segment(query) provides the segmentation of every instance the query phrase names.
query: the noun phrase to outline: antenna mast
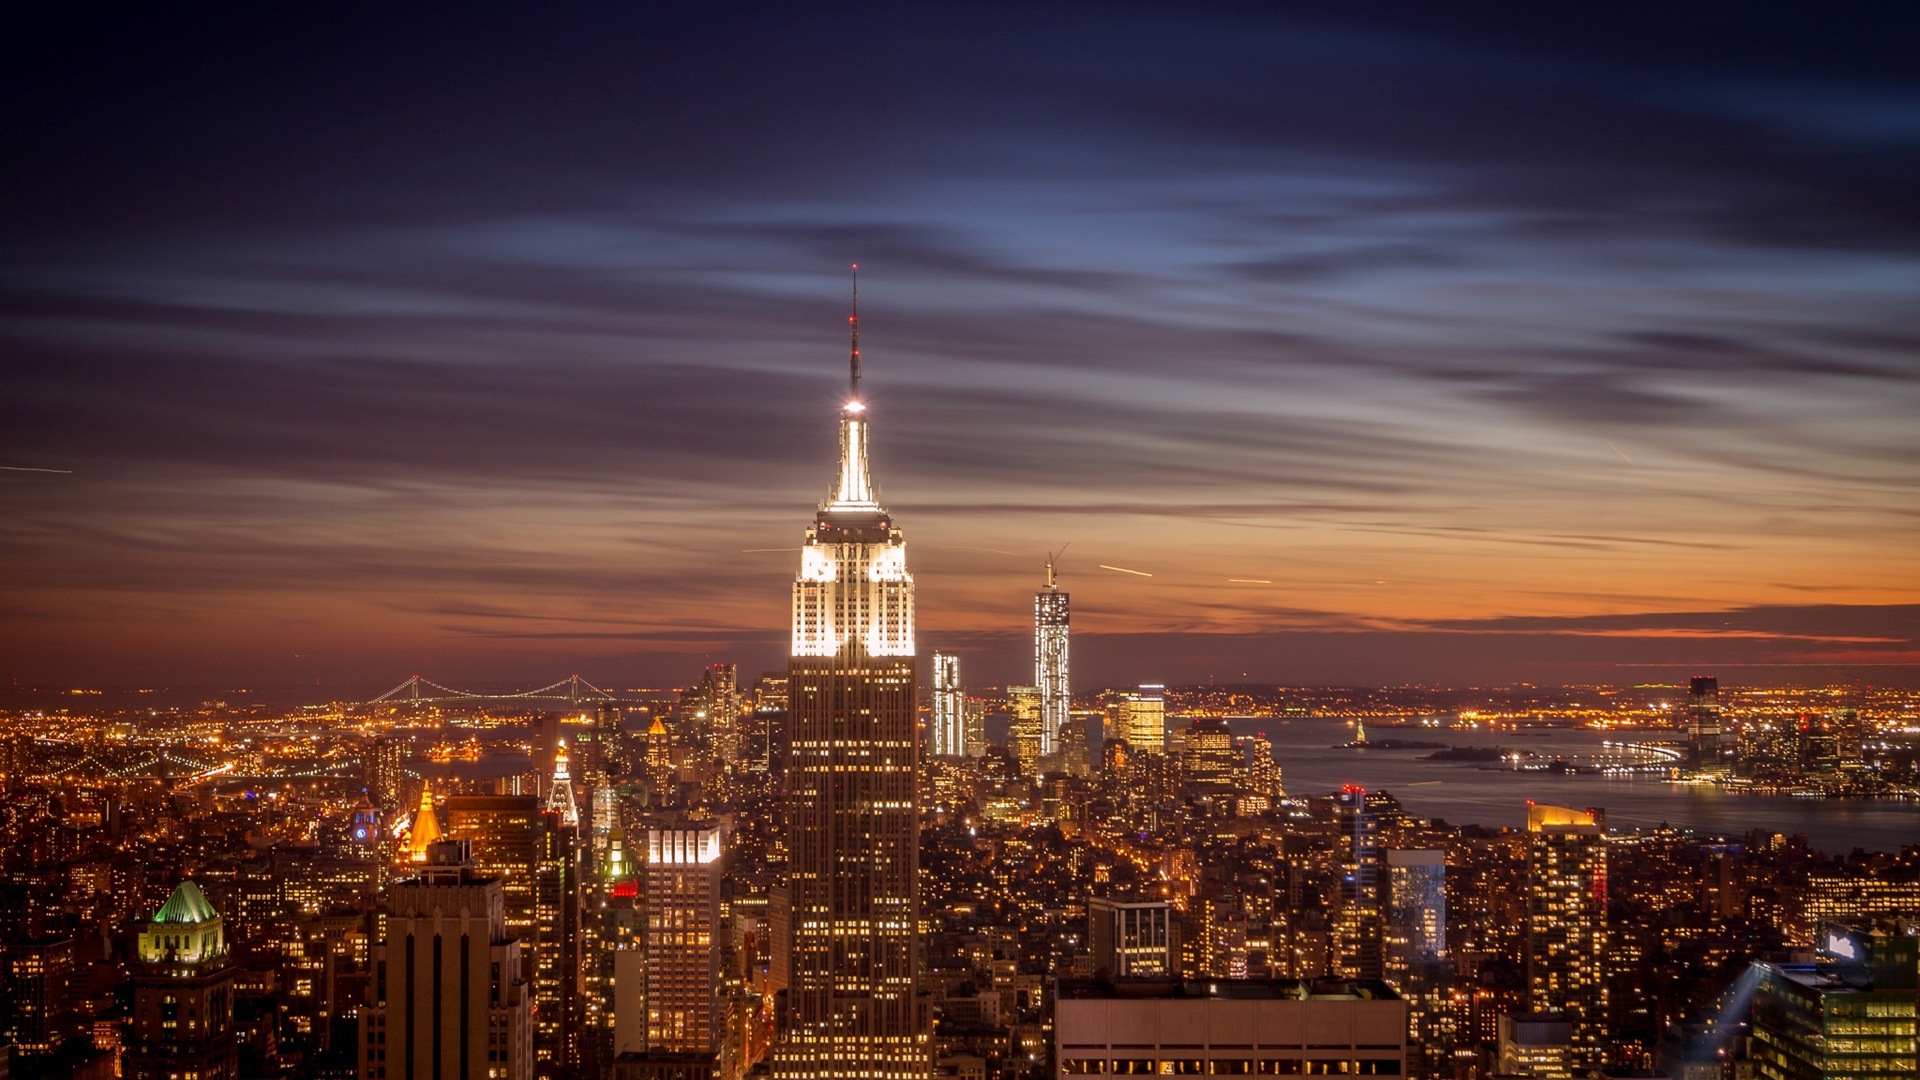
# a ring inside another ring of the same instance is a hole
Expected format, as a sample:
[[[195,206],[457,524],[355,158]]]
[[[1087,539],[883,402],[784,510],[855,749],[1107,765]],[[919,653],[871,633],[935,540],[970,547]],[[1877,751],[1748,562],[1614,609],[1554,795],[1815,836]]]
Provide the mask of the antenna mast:
[[[850,393],[854,400],[858,400],[858,386],[860,379],[860,352],[858,344],[858,296],[857,275],[858,263],[852,265],[853,276],[852,297],[852,309],[849,320],[851,341],[850,362]]]

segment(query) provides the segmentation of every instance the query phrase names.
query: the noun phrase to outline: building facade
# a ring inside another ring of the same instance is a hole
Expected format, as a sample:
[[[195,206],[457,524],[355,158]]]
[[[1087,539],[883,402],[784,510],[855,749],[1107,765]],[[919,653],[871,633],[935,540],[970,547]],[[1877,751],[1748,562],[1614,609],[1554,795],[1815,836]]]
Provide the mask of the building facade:
[[[1173,958],[1177,947],[1170,903],[1166,901],[1125,901],[1097,896],[1089,901],[1088,912],[1090,950],[1095,971],[1114,979],[1150,977],[1165,978],[1174,974]]]
[[[1605,966],[1607,934],[1607,853],[1601,812],[1530,803],[1527,852],[1528,888],[1527,955],[1528,1009],[1535,1013],[1558,1013],[1571,1026],[1571,1068],[1581,1075],[1600,1067],[1607,1038],[1609,988]]]
[[[959,657],[949,653],[935,652],[932,656],[932,722],[931,741],[933,756],[960,757],[967,755],[965,721],[965,698],[960,679]]]
[[[645,870],[645,1044],[648,1053],[712,1054],[718,1051],[722,1030],[719,993],[721,973],[721,880],[724,871],[721,830],[715,826],[649,829]]]
[[[1035,594],[1035,685],[1040,697],[1040,757],[1076,752],[1064,742],[1072,737],[1069,731],[1071,706],[1069,649],[1070,595],[1059,590],[1055,565],[1050,558],[1047,564],[1045,586]],[[1083,737],[1077,740],[1083,775],[1085,770],[1085,747]]]
[[[226,942],[222,920],[193,881],[181,882],[138,937],[131,1039],[127,1048],[124,1075],[130,1080],[171,1080],[187,1076],[199,1080],[230,1080],[238,1075],[238,1058],[233,1019],[235,970]]]
[[[361,1009],[359,1075],[364,1080],[481,1080],[530,1080],[534,1075],[533,994],[523,971],[521,946],[509,936],[500,880],[476,873],[466,841],[435,842],[416,877],[395,883],[389,890],[383,914],[384,936],[373,949],[373,975],[367,1004]]]

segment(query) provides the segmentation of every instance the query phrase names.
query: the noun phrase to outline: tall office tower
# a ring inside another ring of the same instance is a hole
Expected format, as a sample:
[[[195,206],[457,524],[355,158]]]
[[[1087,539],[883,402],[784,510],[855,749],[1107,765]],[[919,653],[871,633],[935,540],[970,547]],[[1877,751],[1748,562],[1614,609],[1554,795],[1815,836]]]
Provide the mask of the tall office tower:
[[[984,701],[976,698],[966,698],[963,694],[963,743],[965,755],[971,758],[979,758],[985,755],[987,748],[985,729],[985,720],[986,710]]]
[[[1397,987],[1421,967],[1443,961],[1446,950],[1445,852],[1438,850],[1391,850],[1386,853],[1389,901],[1387,927],[1386,979]]]
[[[191,880],[181,882],[138,937],[137,950],[139,965],[135,973],[132,1038],[125,1061],[128,1080],[168,1080],[190,1076],[202,1080],[230,1080],[238,1074],[237,1048],[233,1023],[233,988],[236,972],[225,941],[223,921]]]
[[[763,673],[756,685],[754,703],[756,722],[764,728],[764,745],[760,750],[764,760],[763,770],[777,776],[784,775],[787,765],[790,737],[788,718],[789,694],[789,677],[785,670]]]
[[[720,991],[722,927],[720,921],[721,878],[724,872],[721,831],[718,827],[649,829],[645,878],[645,1038],[648,1052],[717,1054],[723,1034]]]
[[[1038,775],[1045,742],[1043,735],[1044,715],[1041,692],[1035,686],[1008,686],[1007,690],[1010,712],[1008,731],[1009,749],[1022,775]]]
[[[1606,1040],[1609,991],[1604,967],[1607,909],[1607,856],[1601,812],[1529,803],[1527,965],[1529,1010],[1559,1013],[1572,1025],[1572,1062],[1577,1075],[1600,1068]]]
[[[11,1044],[15,1053],[24,1056],[52,1055],[73,1030],[74,937],[69,933],[33,937],[7,943],[5,993],[0,1000],[0,1038]]]
[[[1158,754],[1165,753],[1166,739],[1164,686],[1156,684],[1142,684],[1135,691],[1123,692],[1116,698],[1114,725],[1117,738],[1124,739],[1134,752]]]
[[[649,782],[656,787],[666,784],[673,769],[673,738],[662,716],[656,715],[646,733],[644,747],[644,762]]]
[[[1686,731],[1690,756],[1696,764],[1709,764],[1719,761],[1722,752],[1723,728],[1717,678],[1712,676],[1694,676],[1690,681]]]
[[[1225,720],[1217,717],[1196,717],[1185,736],[1182,754],[1182,765],[1187,786],[1197,794],[1205,796],[1229,796],[1237,792],[1243,772],[1244,755],[1236,745]]]
[[[533,997],[523,972],[521,948],[508,932],[500,881],[475,872],[467,841],[436,841],[415,878],[394,883],[384,905],[384,938],[374,946],[368,1002],[361,1008],[359,1070],[361,1080],[530,1080],[534,1075]]]
[[[569,759],[564,741],[560,742],[546,805],[538,820],[534,899],[537,924],[534,954],[534,981],[536,1012],[536,1056],[568,1072],[581,1068],[584,1032],[588,1022],[581,961],[586,947],[584,887],[587,874],[582,850],[580,823],[569,773]]]
[[[618,824],[616,781],[626,773],[621,733],[622,710],[617,705],[603,704],[596,708],[593,725],[576,733],[569,757],[580,787],[578,810],[582,819],[583,832],[588,841],[588,857],[596,867],[605,856],[612,829]]]
[[[1438,850],[1391,850],[1386,853],[1387,883],[1384,980],[1408,1003],[1410,1076],[1436,1077],[1448,1074],[1455,1037],[1456,1019],[1452,1009],[1450,968],[1446,959],[1445,852]]]
[[[466,855],[477,874],[494,879],[502,898],[507,937],[514,939],[523,954],[518,968],[528,979],[531,995],[537,985],[541,923],[536,896],[543,850],[541,801],[534,795],[456,795],[446,799],[447,837],[467,842]],[[548,1006],[539,1004],[544,1014]]]
[[[1069,594],[1059,591],[1054,561],[1050,557],[1046,565],[1046,586],[1035,594],[1035,684],[1040,694],[1041,708],[1040,753],[1042,757],[1074,753],[1074,748],[1062,745],[1063,738],[1069,738],[1071,699],[1069,672]],[[1086,755],[1083,734],[1078,749],[1083,775]]]
[[[959,658],[952,654],[935,652],[932,657],[933,687],[932,754],[943,757],[965,756],[964,706],[965,702],[959,674]]]
[[[917,1014],[919,820],[913,591],[902,534],[878,502],[868,465],[866,405],[858,397],[857,315],[851,396],[840,413],[840,466],[836,484],[806,534],[799,573],[794,586],[789,692],[791,746],[787,780],[792,939],[788,1029],[775,1051],[774,1077],[924,1078],[930,1071],[929,1046]]]
[[[1385,878],[1385,853],[1380,845],[1378,816],[1368,807],[1366,789],[1350,783],[1334,796],[1334,808],[1341,841],[1344,848],[1343,873],[1345,888],[1335,922],[1337,972],[1349,977],[1375,979],[1382,977],[1384,966]]]
[[[738,688],[737,664],[717,663],[708,666],[703,673],[701,693],[707,711],[706,726],[710,734],[712,752],[715,760],[724,764],[732,763],[741,757],[744,749],[742,721],[742,703]]]
[[[1248,785],[1253,794],[1271,799],[1284,798],[1281,768],[1274,757],[1272,743],[1263,733],[1248,740],[1249,751]]]
[[[1089,941],[1095,971],[1113,979],[1148,977],[1167,977],[1175,974],[1173,959],[1177,943],[1174,933],[1170,903],[1164,900],[1130,902],[1096,896],[1088,903]]]
[[[389,734],[373,740],[365,747],[363,763],[363,782],[374,805],[384,813],[391,813],[401,808],[404,796],[404,767],[409,748],[405,739]]]

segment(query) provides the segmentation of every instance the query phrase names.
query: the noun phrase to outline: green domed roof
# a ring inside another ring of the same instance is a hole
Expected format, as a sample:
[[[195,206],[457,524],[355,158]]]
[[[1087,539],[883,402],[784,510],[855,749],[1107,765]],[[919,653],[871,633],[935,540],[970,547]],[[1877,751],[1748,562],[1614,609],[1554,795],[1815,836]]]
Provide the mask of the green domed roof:
[[[198,887],[190,880],[183,880],[168,899],[157,911],[152,922],[166,924],[195,924],[207,922],[219,917]]]

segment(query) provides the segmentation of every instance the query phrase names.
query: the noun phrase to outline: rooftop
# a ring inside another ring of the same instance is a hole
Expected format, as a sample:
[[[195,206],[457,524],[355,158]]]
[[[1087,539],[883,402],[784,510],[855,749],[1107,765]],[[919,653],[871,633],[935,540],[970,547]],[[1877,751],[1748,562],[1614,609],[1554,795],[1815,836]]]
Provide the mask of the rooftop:
[[[218,919],[217,914],[196,884],[190,880],[183,880],[176,888],[168,899],[156,912],[153,918],[153,923],[176,924],[198,924]]]
[[[1143,978],[1108,981],[1084,980],[1062,980],[1059,986],[1059,999],[1201,999],[1212,998],[1232,1000],[1400,1000],[1388,984],[1376,980],[1208,979],[1191,980]]]

